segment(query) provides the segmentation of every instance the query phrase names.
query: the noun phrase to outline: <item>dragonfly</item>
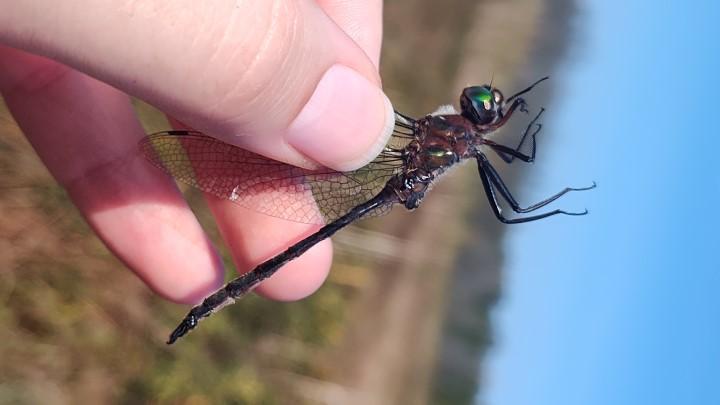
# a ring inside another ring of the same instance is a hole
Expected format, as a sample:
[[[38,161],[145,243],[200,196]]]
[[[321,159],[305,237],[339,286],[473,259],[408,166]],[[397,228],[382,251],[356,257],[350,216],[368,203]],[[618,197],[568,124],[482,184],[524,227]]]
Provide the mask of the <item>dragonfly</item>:
[[[522,96],[548,78],[544,77],[508,98],[498,89],[490,85],[465,87],[460,96],[460,113],[451,106],[442,107],[436,112],[417,119],[395,111],[396,123],[390,141],[376,159],[360,169],[348,172],[340,172],[325,168],[310,170],[272,160],[193,130],[170,130],[149,135],[139,143],[140,150],[150,162],[176,179],[210,194],[269,215],[306,223],[323,224],[320,229],[246,273],[234,279],[193,307],[170,335],[167,344],[172,344],[197,326],[198,322],[246,295],[285,264],[303,254],[310,248],[358,219],[386,214],[396,204],[411,210],[418,208],[435,181],[450,168],[473,158],[477,163],[478,173],[492,212],[499,221],[509,224],[529,222],[556,215],[580,216],[587,214],[587,210],[574,212],[557,209],[540,213],[534,213],[569,192],[589,190],[597,185],[579,188],[567,187],[543,200],[525,207],[518,203],[487,156],[492,151],[508,164],[515,161],[534,162],[536,154],[536,137],[543,126],[538,122],[545,109],[540,109],[525,129],[516,148],[490,140],[488,136],[506,124],[516,111],[528,112],[528,104]],[[503,199],[515,213],[528,215],[509,218],[504,215],[500,203]],[[529,154],[521,152],[527,140],[531,143]]]

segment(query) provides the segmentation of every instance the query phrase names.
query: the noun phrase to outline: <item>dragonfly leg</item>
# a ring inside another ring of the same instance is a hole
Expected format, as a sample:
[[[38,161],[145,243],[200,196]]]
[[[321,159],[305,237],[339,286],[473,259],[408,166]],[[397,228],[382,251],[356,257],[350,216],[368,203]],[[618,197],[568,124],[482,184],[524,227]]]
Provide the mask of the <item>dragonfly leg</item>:
[[[516,213],[526,213],[534,211],[551,203],[569,192],[576,191],[584,191],[592,189],[596,187],[595,181],[591,186],[579,188],[567,187],[555,194],[539,202],[533,204],[525,208],[521,207],[517,201],[513,196],[499,174],[489,161],[485,156],[480,156],[478,159],[483,167],[484,171],[491,183],[497,190],[503,198],[511,207]]]
[[[549,79],[549,77],[545,76],[532,84],[528,87],[515,94],[507,99],[506,102],[509,102],[514,99],[519,97],[520,96],[529,92],[536,86],[540,83],[544,81]]]
[[[554,210],[540,214],[523,217],[509,219],[503,216],[501,208],[495,192],[494,183],[492,178],[488,173],[489,162],[485,156],[477,158],[478,164],[478,168],[481,180],[492,210],[499,221],[508,224],[523,223],[537,220],[560,214],[578,216],[588,214],[587,210],[580,212],[571,212],[560,210]],[[531,211],[545,205],[555,200],[551,197],[550,201],[538,203],[536,208],[530,207]],[[497,188],[503,198],[510,197],[509,192],[507,197],[499,187]],[[560,192],[560,195],[565,194]],[[555,199],[559,198],[558,195]]]
[[[499,155],[502,153],[512,156],[514,161],[514,158],[520,159],[522,162],[530,163],[534,162],[535,157],[534,148],[531,155],[527,155],[512,148],[504,145],[499,144],[487,139],[483,139],[483,143],[488,146]],[[536,133],[540,130],[538,129],[535,133]],[[508,161],[503,158],[506,162]]]
[[[408,138],[413,138],[415,134],[416,129],[416,120],[399,112],[395,110],[396,117],[395,124],[396,128],[394,130],[394,135]]]
[[[529,134],[532,141],[532,147],[530,157],[529,155],[530,161],[534,160],[536,152],[536,137],[542,128],[542,124],[536,124],[537,121],[546,109],[541,108],[537,115],[531,121],[526,128],[517,147],[513,150],[519,154]],[[510,164],[515,160],[516,156],[501,151],[497,149],[493,149],[498,155],[502,159],[507,163]],[[535,127],[535,130],[531,132],[532,127]]]
[[[505,125],[514,113],[519,107],[520,111],[527,112],[527,102],[523,98],[519,97],[520,98],[515,99],[512,104],[508,107],[506,111],[502,112],[501,118],[495,122],[487,125],[481,126],[482,132],[491,132],[496,130]]]
[[[414,124],[416,120],[413,118],[399,112],[400,111],[394,110],[394,113],[400,117],[404,120],[412,124]]]
[[[504,105],[506,105],[512,101],[509,107],[504,111],[502,111],[501,118],[496,122],[482,127],[483,131],[487,130],[489,132],[494,131],[506,124],[517,108],[518,108],[523,112],[528,112],[527,107],[527,102],[520,96],[527,93],[540,83],[548,79],[550,77],[544,77],[523,90],[506,99]]]

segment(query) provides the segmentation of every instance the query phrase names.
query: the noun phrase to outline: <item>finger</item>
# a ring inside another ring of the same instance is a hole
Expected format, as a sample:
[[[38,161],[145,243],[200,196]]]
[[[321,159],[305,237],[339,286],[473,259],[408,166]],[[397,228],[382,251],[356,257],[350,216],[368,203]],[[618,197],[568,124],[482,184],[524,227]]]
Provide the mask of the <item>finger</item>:
[[[209,196],[208,203],[216,218],[219,227],[241,273],[251,270],[254,266],[279,253],[287,247],[318,229],[316,226],[292,222],[257,213],[241,208],[234,204]],[[281,300],[294,300],[306,297],[318,289],[326,278],[330,269],[332,253],[332,243],[326,240],[317,245],[301,256],[287,264],[272,277],[261,284],[255,291],[266,297]],[[379,56],[382,26],[381,15],[382,5],[380,1],[359,2],[331,0],[324,0],[318,2],[323,9],[352,39],[356,41],[371,58],[376,66]]]
[[[283,249],[317,229],[313,226],[295,223],[248,211],[231,204],[209,197],[208,203],[218,220],[219,226],[241,272],[248,271],[264,260],[280,252],[277,248]],[[326,278],[331,264],[332,244],[328,241],[324,241],[297,259],[285,266],[272,277],[257,288],[256,292],[267,297],[280,300],[291,300],[303,298],[316,290]],[[383,4],[379,1],[354,2],[331,0],[318,1],[324,11],[354,40],[362,47],[376,66],[378,65],[382,28],[381,12]]]
[[[380,81],[375,66],[360,47],[311,0],[237,2],[233,0],[220,0],[211,2],[146,0],[142,2],[118,2],[110,0],[80,0],[73,2],[50,2],[46,0],[11,2],[0,15],[0,40],[55,58],[150,102],[194,128],[258,153],[296,165],[307,166],[315,162],[341,170],[349,170],[364,165],[383,148],[391,132],[394,117],[390,103],[379,88]]]
[[[382,0],[318,0],[318,2],[323,9],[344,32],[354,40],[365,52],[377,68],[379,64],[382,36],[382,12],[383,4]]]
[[[91,226],[110,249],[156,292],[174,301],[194,303],[221,284],[223,276],[222,267],[210,243],[173,183],[163,174],[148,164],[138,153],[137,142],[143,135],[127,96],[110,87],[58,63],[0,45],[0,91],[16,120],[51,173],[67,190],[69,195]]]

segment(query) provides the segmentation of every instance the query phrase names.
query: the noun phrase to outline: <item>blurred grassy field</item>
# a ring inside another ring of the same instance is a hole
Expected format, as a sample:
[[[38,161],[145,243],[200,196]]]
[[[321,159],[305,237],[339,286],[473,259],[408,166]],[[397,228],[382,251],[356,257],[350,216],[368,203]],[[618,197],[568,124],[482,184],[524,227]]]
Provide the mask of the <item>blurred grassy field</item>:
[[[328,283],[311,298],[292,304],[275,303],[253,296],[220,313],[180,344],[169,348],[162,341],[187,309],[156,298],[103,247],[66,199],[63,190],[54,183],[15,126],[6,117],[0,120],[0,243],[0,404],[131,403],[345,404],[450,403],[432,382],[440,343],[445,298],[455,251],[465,236],[463,215],[470,200],[464,193],[463,179],[475,182],[474,171],[461,171],[435,188],[424,206],[413,214],[398,211],[382,221],[372,220],[340,233],[336,239],[337,258]],[[526,60],[541,3],[517,1],[505,2],[398,0],[386,2],[382,76],[388,93],[397,109],[416,116],[427,112],[441,103],[454,102],[464,84],[487,81],[494,72],[496,83],[510,83]],[[187,197],[217,246],[223,246],[199,193],[187,189]],[[163,126],[154,111],[138,104],[139,113],[148,127]],[[493,46],[496,39],[513,46]],[[234,269],[225,251],[226,267]],[[516,29],[505,29],[509,18]]]

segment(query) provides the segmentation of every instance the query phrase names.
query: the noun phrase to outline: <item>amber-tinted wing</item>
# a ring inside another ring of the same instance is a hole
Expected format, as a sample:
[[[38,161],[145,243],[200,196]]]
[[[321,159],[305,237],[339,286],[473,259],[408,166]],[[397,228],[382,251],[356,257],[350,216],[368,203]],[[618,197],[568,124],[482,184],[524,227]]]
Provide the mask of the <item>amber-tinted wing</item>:
[[[150,162],[168,173],[177,180],[195,187],[203,191],[265,214],[304,223],[325,224],[338,218],[357,205],[374,197],[385,185],[390,178],[402,170],[402,160],[386,151],[368,165],[352,172],[338,172],[330,169],[308,170],[272,160],[232,145],[227,144],[196,131],[168,131],[149,135],[140,142],[140,149]],[[391,204],[387,204],[372,212],[370,216],[382,215],[391,209]],[[403,140],[393,140],[394,145]]]

